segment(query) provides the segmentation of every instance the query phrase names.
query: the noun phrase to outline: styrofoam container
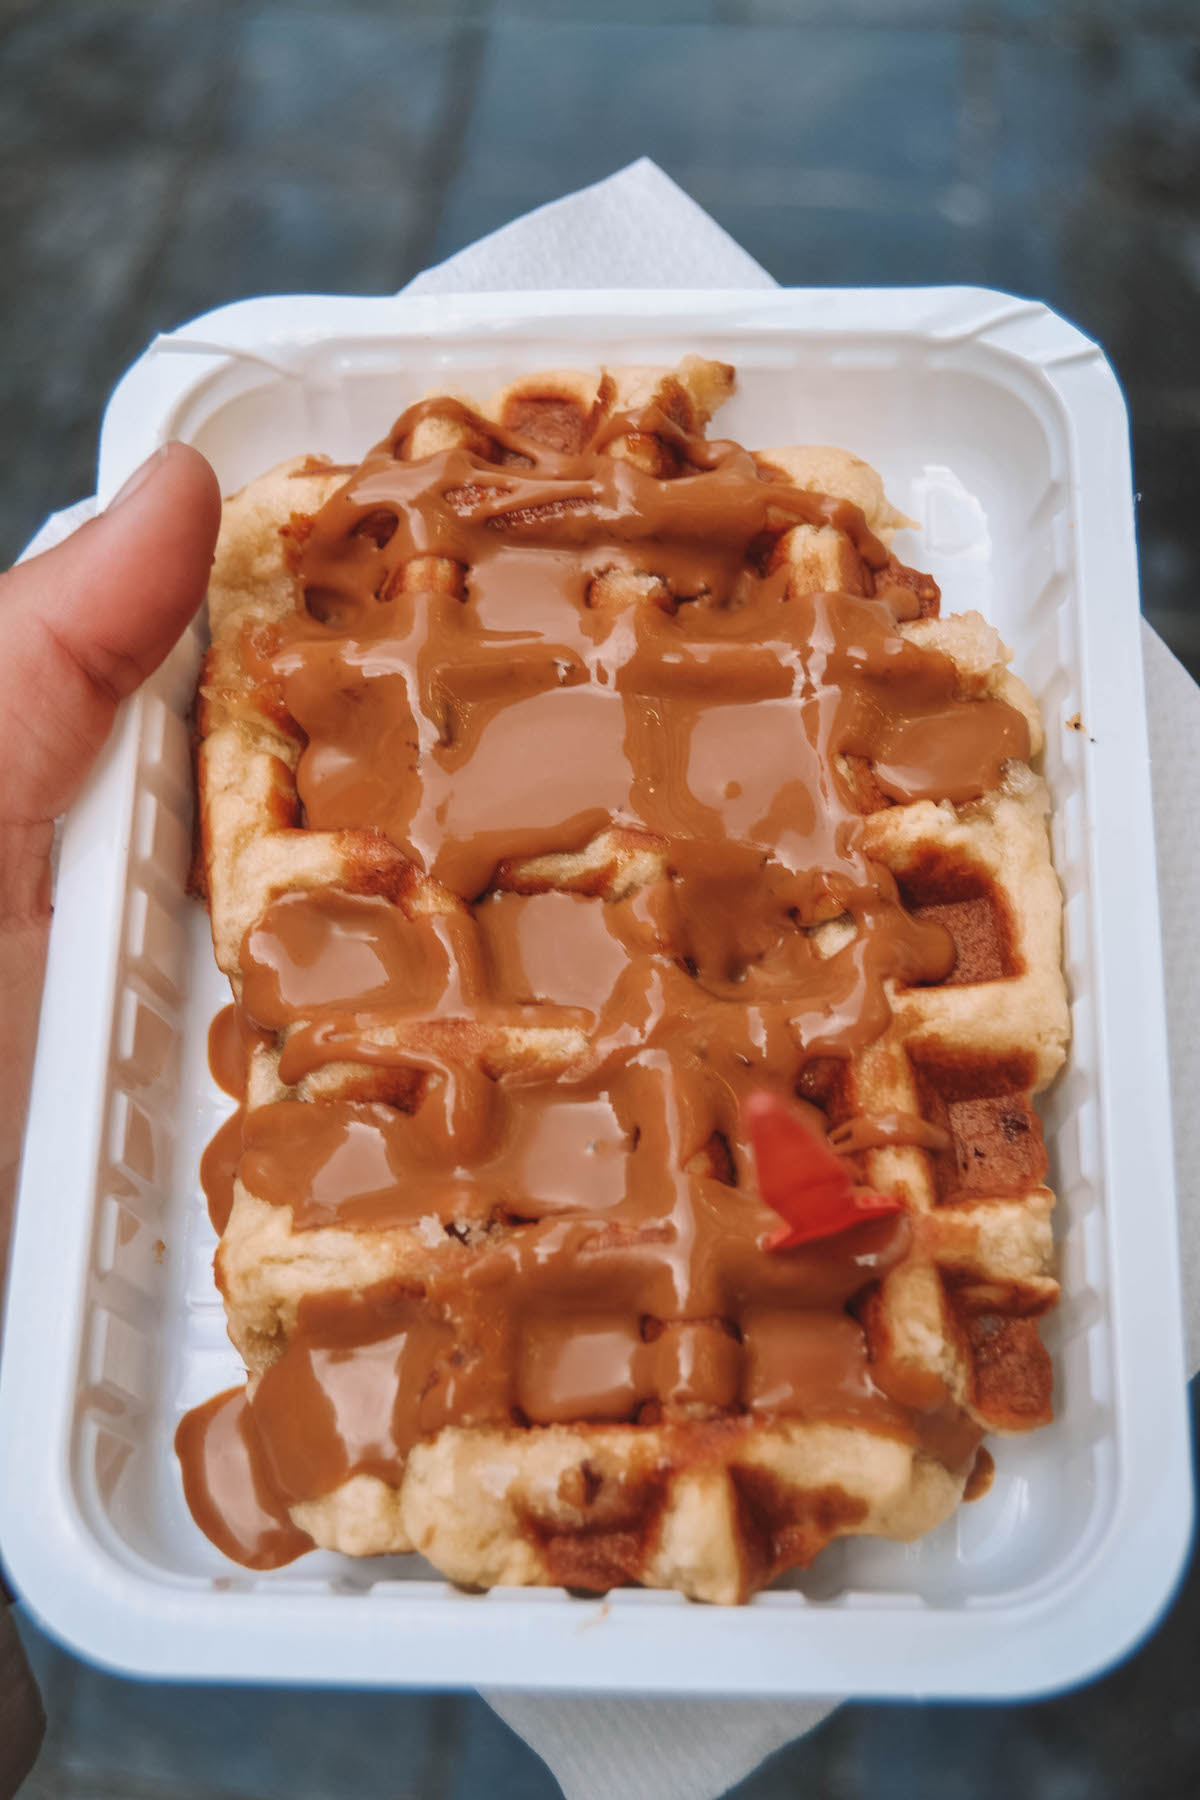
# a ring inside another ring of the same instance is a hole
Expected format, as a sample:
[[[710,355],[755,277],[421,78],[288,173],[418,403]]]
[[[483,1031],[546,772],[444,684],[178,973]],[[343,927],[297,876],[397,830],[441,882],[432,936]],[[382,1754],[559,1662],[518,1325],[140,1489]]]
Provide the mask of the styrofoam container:
[[[994,1489],[915,1546],[857,1539],[836,1543],[807,1571],[737,1610],[695,1606],[674,1593],[619,1591],[600,1601],[549,1590],[458,1591],[414,1557],[358,1562],[318,1552],[275,1574],[257,1575],[226,1562],[190,1522],[171,1443],[181,1412],[241,1377],[210,1272],[214,1243],[196,1177],[201,1149],[228,1107],[205,1068],[205,1027],[226,998],[201,908],[183,896],[191,811],[188,714],[204,632],[199,622],[130,705],[65,830],[15,1248],[0,1401],[0,1544],[17,1585],[46,1626],[85,1656],[131,1671],[169,1677],[807,1694],[1016,1696],[1080,1681],[1131,1647],[1163,1608],[1181,1569],[1191,1517],[1160,949],[1125,407],[1100,350],[1045,307],[979,289],[901,291],[615,292],[407,299],[272,298],[222,308],[152,346],[117,387],[102,427],[100,501],[159,443],[181,437],[209,455],[227,492],[289,455],[315,449],[354,462],[412,399],[437,386],[483,395],[527,369],[713,355],[737,364],[740,387],[717,429],[755,447],[808,442],[844,443],[883,471],[890,497],[924,526],[896,547],[941,582],[947,612],[977,607],[1000,628],[1044,710],[1074,1026],[1071,1060],[1044,1103],[1064,1295],[1046,1330],[1056,1369],[1056,1422],[1030,1437],[997,1440]]]

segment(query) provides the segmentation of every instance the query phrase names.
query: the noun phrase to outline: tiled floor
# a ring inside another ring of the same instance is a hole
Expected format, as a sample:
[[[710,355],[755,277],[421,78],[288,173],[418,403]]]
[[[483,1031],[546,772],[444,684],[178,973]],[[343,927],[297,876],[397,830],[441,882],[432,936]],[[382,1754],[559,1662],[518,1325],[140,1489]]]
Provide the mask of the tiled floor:
[[[1200,672],[1200,16],[1196,0],[538,0],[41,0],[0,0],[0,312],[6,348],[0,382],[9,453],[0,505],[0,559],[14,555],[45,513],[90,489],[97,427],[108,388],[153,332],[226,300],[260,291],[384,291],[524,209],[649,153],[785,283],[977,282],[1044,298],[1101,340],[1131,400],[1146,610],[1193,671]],[[475,1698],[196,1690],[125,1683],[80,1665],[30,1632],[52,1726],[29,1800],[308,1796],[554,1796],[546,1771]],[[1194,1582],[1162,1634],[1123,1670],[1081,1696],[1020,1709],[850,1707],[739,1790],[741,1798],[1028,1794],[1035,1800],[1186,1794],[1200,1768],[1200,1706],[1193,1689],[1200,1642],[1200,1583]]]

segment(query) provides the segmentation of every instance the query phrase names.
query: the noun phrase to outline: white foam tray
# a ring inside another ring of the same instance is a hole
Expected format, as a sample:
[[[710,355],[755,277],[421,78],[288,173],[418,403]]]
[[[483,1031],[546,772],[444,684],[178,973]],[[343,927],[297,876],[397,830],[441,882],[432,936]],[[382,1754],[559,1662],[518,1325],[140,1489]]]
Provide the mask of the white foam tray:
[[[676,1595],[626,1590],[586,1601],[555,1590],[460,1593],[415,1558],[360,1563],[321,1553],[268,1576],[237,1569],[207,1544],[186,1513],[171,1445],[182,1411],[240,1377],[211,1278],[212,1237],[197,1182],[199,1152],[228,1107],[205,1069],[205,1026],[225,998],[202,910],[182,896],[190,839],[189,707],[203,637],[198,624],[131,705],[66,827],[16,1239],[0,1400],[0,1542],[15,1581],[44,1624],[85,1656],[126,1670],[167,1677],[805,1694],[1013,1696],[1078,1682],[1131,1647],[1161,1611],[1178,1577],[1191,1523],[1159,937],[1125,408],[1099,349],[1043,306],[976,289],[742,293],[579,293],[424,299],[273,298],[231,305],[157,342],[122,379],[104,420],[98,477],[102,502],[157,443],[178,436],[205,451],[228,492],[285,456],[310,449],[355,461],[409,401],[436,385],[485,394],[525,369],[710,354],[737,364],[740,389],[717,428],[751,445],[842,442],[882,470],[890,496],[925,528],[896,547],[942,583],[946,611],[978,607],[1001,628],[1045,712],[1055,858],[1064,886],[1075,1045],[1045,1108],[1065,1299],[1046,1330],[1056,1367],[1056,1423],[1031,1437],[998,1441],[993,1491],[916,1546],[851,1539],[824,1552],[813,1569],[740,1609],[699,1608]]]

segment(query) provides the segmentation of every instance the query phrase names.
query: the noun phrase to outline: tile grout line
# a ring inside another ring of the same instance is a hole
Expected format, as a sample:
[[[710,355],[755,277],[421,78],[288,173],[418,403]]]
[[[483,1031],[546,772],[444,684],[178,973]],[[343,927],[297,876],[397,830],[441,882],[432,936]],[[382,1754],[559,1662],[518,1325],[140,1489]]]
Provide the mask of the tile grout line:
[[[440,117],[431,132],[422,161],[422,176],[419,186],[423,196],[422,217],[412,239],[412,266],[402,273],[405,282],[429,265],[448,196],[462,165],[465,138],[474,114],[492,25],[492,12],[490,3],[477,18],[462,21],[456,30],[450,70],[447,76]]]
[[[229,20],[230,26],[219,34],[219,50],[213,55],[204,93],[198,101],[190,122],[195,128],[190,142],[184,142],[168,174],[154,229],[150,232],[146,247],[132,265],[122,295],[111,307],[111,322],[101,341],[101,353],[109,360],[122,366],[123,321],[140,315],[176,225],[181,200],[190,179],[213,153],[227,96],[231,90],[236,58],[233,48],[233,23],[237,14],[237,0],[216,0],[212,13]]]

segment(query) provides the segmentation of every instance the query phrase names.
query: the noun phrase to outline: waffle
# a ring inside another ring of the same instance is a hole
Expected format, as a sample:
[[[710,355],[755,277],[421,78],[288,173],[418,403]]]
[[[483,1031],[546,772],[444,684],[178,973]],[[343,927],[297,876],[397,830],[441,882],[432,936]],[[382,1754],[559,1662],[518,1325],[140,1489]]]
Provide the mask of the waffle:
[[[1049,859],[1037,708],[980,616],[940,618],[937,586],[890,553],[903,519],[866,463],[830,447],[748,453],[704,433],[734,379],[728,366],[689,358],[678,369],[538,374],[477,409],[449,396],[418,403],[355,471],[305,457],[260,478],[227,503],[209,600],[212,638],[198,697],[202,879],[235,1008],[214,1027],[214,1063],[242,1104],[205,1159],[220,1286],[249,1383],[187,1416],[177,1438],[192,1512],[223,1550],[254,1567],[275,1566],[315,1544],[359,1556],[415,1550],[464,1585],[642,1583],[735,1603],[845,1534],[915,1539],[985,1484],[984,1432],[1024,1431],[1050,1419],[1052,1379],[1037,1320],[1056,1300],[1045,1151],[1032,1099],[1062,1065],[1067,1039],[1059,890]],[[774,1250],[749,1115],[762,1094],[896,1210],[798,1247]]]

